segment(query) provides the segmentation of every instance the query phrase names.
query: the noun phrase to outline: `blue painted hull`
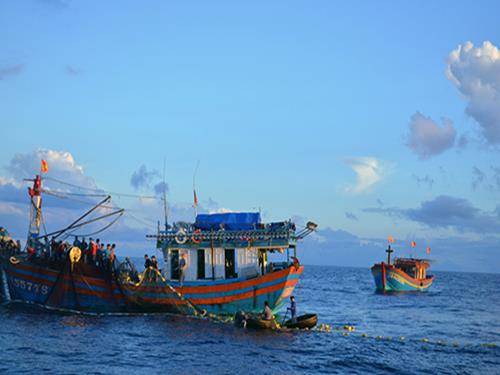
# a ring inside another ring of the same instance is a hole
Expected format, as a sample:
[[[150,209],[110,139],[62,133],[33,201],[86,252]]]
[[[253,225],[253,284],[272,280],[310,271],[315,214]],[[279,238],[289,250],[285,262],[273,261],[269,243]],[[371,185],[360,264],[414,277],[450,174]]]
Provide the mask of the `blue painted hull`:
[[[71,273],[69,266],[61,271],[50,269],[45,266],[31,264],[26,262],[17,264],[3,263],[10,297],[14,301],[32,303],[51,308],[97,313],[134,312],[165,312],[193,314],[192,304],[213,314],[233,314],[238,311],[261,312],[267,300],[275,313],[283,306],[287,297],[291,295],[303,269],[293,267],[249,280],[238,279],[196,282],[187,282],[182,288],[175,282],[144,283],[140,285],[120,284],[110,275],[86,275],[77,269]]]
[[[432,284],[432,277],[422,280],[413,279],[402,271],[390,266],[386,266],[385,275],[386,273],[385,282],[385,286],[384,284],[382,267],[379,265],[375,265],[371,270],[377,290],[382,291],[408,292],[411,291],[425,291],[429,289]]]

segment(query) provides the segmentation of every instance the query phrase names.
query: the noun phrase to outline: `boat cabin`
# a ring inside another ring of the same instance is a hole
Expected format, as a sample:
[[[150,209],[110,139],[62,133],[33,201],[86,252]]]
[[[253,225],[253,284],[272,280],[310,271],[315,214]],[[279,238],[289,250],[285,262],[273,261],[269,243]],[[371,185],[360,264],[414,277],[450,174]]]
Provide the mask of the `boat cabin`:
[[[167,279],[178,280],[180,275],[179,264],[182,256],[186,264],[184,281],[224,280],[233,279],[251,279],[290,266],[296,258],[296,242],[316,228],[306,229],[296,233],[295,224],[290,221],[271,223],[262,223],[260,213],[225,213],[221,214],[198,214],[194,223],[176,223],[165,231],[159,231],[156,237],[164,257],[163,274]],[[282,263],[270,262],[267,255],[271,252],[284,254]]]
[[[426,275],[427,270],[430,266],[430,261],[426,259],[402,258],[396,258],[394,261],[394,266],[399,269],[400,269],[407,274],[415,279],[419,280],[423,280],[427,278],[427,273]]]

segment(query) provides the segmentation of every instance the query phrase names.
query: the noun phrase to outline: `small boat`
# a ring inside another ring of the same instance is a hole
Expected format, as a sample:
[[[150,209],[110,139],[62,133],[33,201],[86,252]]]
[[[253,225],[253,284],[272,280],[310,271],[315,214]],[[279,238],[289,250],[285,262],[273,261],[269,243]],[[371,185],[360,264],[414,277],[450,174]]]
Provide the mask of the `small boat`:
[[[432,284],[434,277],[433,275],[427,275],[427,270],[430,266],[430,260],[417,258],[395,258],[393,263],[391,263],[391,253],[394,251],[389,244],[387,251],[388,255],[387,263],[382,262],[374,265],[371,269],[372,274],[378,291],[425,291],[429,289]]]
[[[317,315],[315,314],[305,314],[298,317],[297,316],[296,322],[292,322],[292,320],[287,320],[284,324],[285,327],[290,328],[306,329],[310,329],[316,326],[317,322]]]
[[[276,325],[275,320],[270,320],[262,319],[258,317],[250,317],[246,319],[246,327],[248,328],[261,329],[275,329]]]

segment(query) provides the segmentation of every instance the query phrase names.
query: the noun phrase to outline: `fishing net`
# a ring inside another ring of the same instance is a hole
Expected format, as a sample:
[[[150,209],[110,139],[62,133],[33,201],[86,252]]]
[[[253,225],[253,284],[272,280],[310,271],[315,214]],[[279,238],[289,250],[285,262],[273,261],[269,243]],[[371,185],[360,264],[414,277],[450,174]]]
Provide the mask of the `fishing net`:
[[[185,315],[204,316],[205,312],[180,293],[177,289],[170,284],[158,270],[152,267],[147,268],[141,273],[137,272],[134,265],[126,258],[126,261],[120,264],[117,269],[117,284],[121,291],[128,305],[128,309],[134,311],[150,311],[165,312]]]

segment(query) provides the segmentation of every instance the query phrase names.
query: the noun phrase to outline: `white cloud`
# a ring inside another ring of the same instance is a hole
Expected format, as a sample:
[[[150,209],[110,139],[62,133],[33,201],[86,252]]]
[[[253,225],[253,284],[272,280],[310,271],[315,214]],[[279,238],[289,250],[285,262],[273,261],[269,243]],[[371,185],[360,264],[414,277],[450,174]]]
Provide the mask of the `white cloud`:
[[[353,169],[356,174],[356,182],[354,185],[350,185],[344,188],[345,192],[356,194],[368,192],[388,174],[391,168],[391,164],[373,157],[352,157],[344,159],[344,162]]]
[[[464,96],[467,101],[466,113],[477,121],[481,128],[485,139],[491,144],[500,144],[500,50],[489,41],[485,41],[481,47],[476,47],[469,41],[453,50],[449,55],[447,69],[447,76]]]
[[[439,154],[452,147],[455,143],[456,133],[451,120],[443,119],[443,126],[441,127],[429,117],[427,117],[418,112],[417,112],[410,118],[408,140],[407,146],[411,149],[418,155],[420,159],[427,159],[435,155]]]
[[[83,166],[76,163],[73,156],[70,152],[45,149],[38,149],[29,153],[19,153],[15,155],[6,168],[10,175],[8,180],[23,184],[22,183],[23,178],[33,178],[35,174],[40,173],[41,159],[46,160],[49,166],[49,171],[45,176],[63,181],[85,188],[89,188],[96,189],[97,187],[93,178],[85,175]],[[47,184],[52,185],[47,178]],[[58,188],[63,188],[59,184]]]

